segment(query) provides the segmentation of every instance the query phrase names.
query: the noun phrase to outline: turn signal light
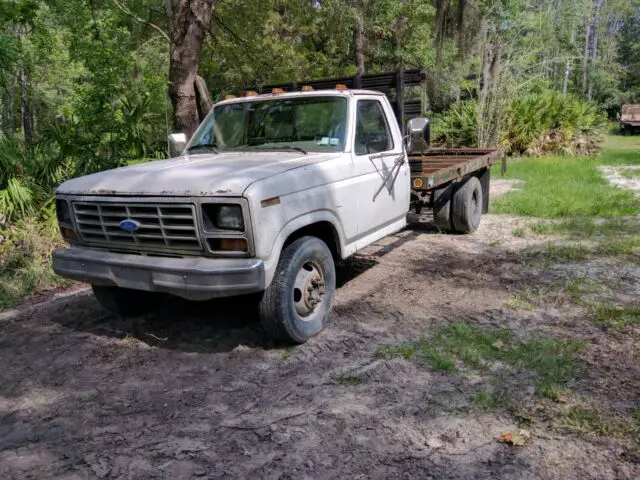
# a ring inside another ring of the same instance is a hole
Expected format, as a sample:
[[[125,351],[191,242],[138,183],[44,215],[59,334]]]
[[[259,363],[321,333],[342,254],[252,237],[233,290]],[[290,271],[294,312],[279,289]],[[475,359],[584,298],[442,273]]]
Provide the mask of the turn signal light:
[[[245,239],[227,238],[213,238],[208,240],[209,245],[212,251],[243,252],[243,253],[248,251],[247,243]]]
[[[258,96],[258,93],[255,91],[246,91],[241,94],[245,97],[254,97]]]
[[[419,189],[423,187],[424,185],[424,183],[422,179],[418,178],[414,180],[413,185],[414,183],[414,188]]]
[[[306,91],[312,91],[314,90],[312,86],[306,85],[304,86],[302,86],[301,91],[305,92]]]

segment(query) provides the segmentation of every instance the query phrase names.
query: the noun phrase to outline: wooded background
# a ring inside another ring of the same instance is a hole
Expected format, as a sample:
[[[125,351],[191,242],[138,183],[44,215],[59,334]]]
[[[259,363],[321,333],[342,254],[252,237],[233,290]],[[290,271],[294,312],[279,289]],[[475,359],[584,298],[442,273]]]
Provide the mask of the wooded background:
[[[193,132],[198,122],[194,84],[196,73],[205,79],[214,99],[255,84],[415,68],[429,72],[423,95],[428,113],[434,116],[436,140],[449,145],[499,145],[509,151],[536,153],[561,150],[567,153],[589,152],[597,142],[589,134],[603,119],[603,113],[614,119],[622,103],[640,102],[640,0],[113,0],[1,0],[0,17],[0,209],[8,217],[41,190],[47,191],[67,177],[126,164],[138,159],[165,157],[167,131]]]

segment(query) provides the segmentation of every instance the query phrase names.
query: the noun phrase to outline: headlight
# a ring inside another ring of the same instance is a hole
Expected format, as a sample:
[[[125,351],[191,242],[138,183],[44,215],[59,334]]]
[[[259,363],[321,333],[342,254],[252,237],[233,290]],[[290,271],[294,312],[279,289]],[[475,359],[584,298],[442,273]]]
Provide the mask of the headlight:
[[[70,209],[69,204],[66,200],[62,199],[56,199],[56,209],[57,217],[59,224],[70,225],[72,224],[71,213]]]
[[[205,231],[211,231],[216,229],[221,230],[244,231],[244,224],[241,205],[207,204],[202,206],[203,210],[204,227]]]

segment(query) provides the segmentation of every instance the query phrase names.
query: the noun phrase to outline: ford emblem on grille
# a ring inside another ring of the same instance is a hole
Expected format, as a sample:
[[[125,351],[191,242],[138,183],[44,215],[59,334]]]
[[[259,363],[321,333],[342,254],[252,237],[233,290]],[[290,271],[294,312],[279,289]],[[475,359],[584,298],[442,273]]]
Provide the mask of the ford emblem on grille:
[[[122,229],[130,233],[134,232],[140,228],[140,223],[134,220],[130,219],[126,219],[122,221],[121,221],[119,225],[121,229]]]

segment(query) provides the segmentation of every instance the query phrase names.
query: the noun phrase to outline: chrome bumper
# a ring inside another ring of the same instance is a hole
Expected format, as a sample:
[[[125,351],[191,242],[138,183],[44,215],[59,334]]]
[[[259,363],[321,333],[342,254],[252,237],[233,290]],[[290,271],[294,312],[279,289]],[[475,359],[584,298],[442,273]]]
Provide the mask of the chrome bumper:
[[[259,292],[266,288],[264,266],[262,260],[241,258],[233,259],[225,259],[198,257],[172,258],[113,253],[102,250],[85,248],[71,248],[54,251],[52,264],[54,271],[62,276],[99,285],[117,286],[130,289],[170,293],[187,299],[201,300]]]

